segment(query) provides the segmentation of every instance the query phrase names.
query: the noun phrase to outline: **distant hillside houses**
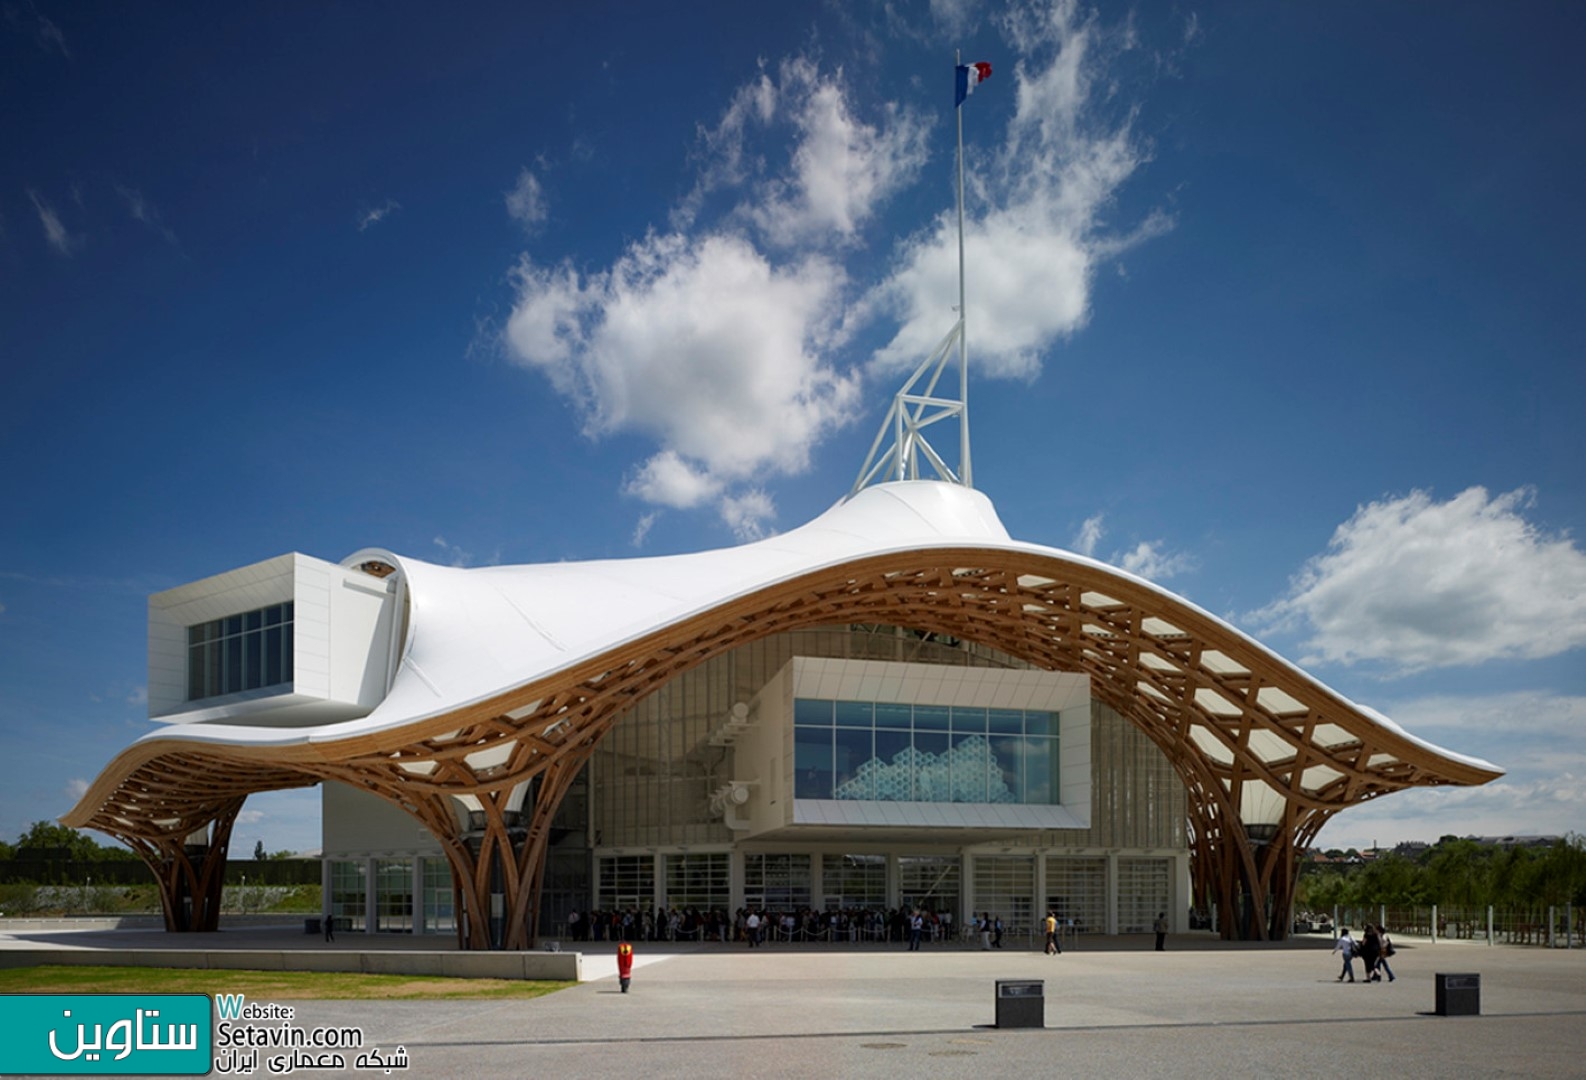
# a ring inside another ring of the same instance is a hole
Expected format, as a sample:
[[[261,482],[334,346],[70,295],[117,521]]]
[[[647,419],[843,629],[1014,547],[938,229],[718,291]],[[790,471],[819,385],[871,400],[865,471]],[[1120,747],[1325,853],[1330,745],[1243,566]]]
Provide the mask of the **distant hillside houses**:
[[[1557,835],[1525,835],[1481,836],[1470,835],[1460,838],[1445,837],[1436,842],[1402,841],[1390,849],[1370,848],[1362,850],[1350,849],[1311,850],[1308,854],[1308,861],[1315,865],[1357,866],[1371,862],[1380,855],[1390,853],[1414,861],[1434,850],[1447,839],[1456,839],[1481,846],[1509,850],[1519,848],[1546,849],[1565,838]]]

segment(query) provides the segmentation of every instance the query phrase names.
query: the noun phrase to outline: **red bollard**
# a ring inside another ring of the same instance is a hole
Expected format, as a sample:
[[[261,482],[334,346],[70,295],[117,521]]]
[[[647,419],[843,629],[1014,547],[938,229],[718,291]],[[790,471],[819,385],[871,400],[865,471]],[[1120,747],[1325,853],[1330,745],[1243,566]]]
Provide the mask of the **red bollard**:
[[[621,991],[625,995],[629,990],[633,960],[633,949],[631,944],[624,942],[618,945],[617,954],[617,966]]]

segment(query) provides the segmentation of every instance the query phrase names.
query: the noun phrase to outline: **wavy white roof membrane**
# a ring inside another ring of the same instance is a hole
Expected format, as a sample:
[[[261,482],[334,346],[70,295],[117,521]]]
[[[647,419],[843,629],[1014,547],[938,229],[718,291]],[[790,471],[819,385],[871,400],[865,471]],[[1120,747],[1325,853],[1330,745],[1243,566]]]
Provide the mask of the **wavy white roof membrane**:
[[[928,481],[905,481],[868,487],[799,529],[738,547],[675,556],[476,568],[447,567],[377,549],[363,549],[342,562],[350,567],[377,555],[400,567],[411,599],[412,615],[400,666],[387,697],[365,718],[311,727],[289,728],[235,724],[205,724],[152,732],[139,742],[164,739],[275,746],[332,740],[389,729],[452,712],[620,647],[629,640],[785,581],[860,558],[903,552],[973,548],[1032,554],[1090,568],[1190,609],[1268,657],[1266,648],[1217,617],[1135,575],[1078,554],[1012,540],[985,494],[958,485]],[[1378,712],[1350,703],[1359,714],[1437,755],[1480,769],[1498,771],[1491,763],[1443,749],[1414,736]],[[1320,689],[1327,688],[1297,669],[1293,673]]]
[[[218,918],[218,862],[203,859],[202,879],[185,853],[185,838],[204,829],[221,848],[248,793],[339,780],[401,805],[442,841],[474,923],[472,947],[485,947],[486,884],[473,850],[512,852],[510,948],[528,943],[549,826],[561,798],[598,743],[632,704],[691,667],[765,635],[812,626],[873,623],[937,631],[993,647],[1036,667],[1088,674],[1092,695],[1127,717],[1156,743],[1185,784],[1197,894],[1221,898],[1224,935],[1243,934],[1231,914],[1242,894],[1275,913],[1258,935],[1284,936],[1296,858],[1332,813],[1410,786],[1485,783],[1502,773],[1490,763],[1435,747],[1339,695],[1222,620],[1136,576],[1079,555],[1010,539],[986,496],[952,483],[906,481],[868,487],[800,529],[741,547],[681,556],[469,569],[443,567],[373,549],[356,553],[344,565],[383,561],[397,567],[410,604],[407,637],[388,695],[364,718],[309,727],[189,723],[151,733],[119,753],[62,822],[98,828],[129,841],[162,877],[168,927],[177,928],[182,879],[206,895],[206,926]],[[513,829],[528,779],[541,779],[522,845]],[[482,839],[453,812],[459,799],[484,818]]]

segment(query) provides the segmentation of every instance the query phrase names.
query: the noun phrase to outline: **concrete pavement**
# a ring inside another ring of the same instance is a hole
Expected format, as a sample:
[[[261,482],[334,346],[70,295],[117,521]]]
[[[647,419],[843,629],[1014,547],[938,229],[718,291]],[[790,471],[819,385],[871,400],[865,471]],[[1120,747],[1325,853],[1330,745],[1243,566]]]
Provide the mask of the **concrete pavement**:
[[[366,1047],[405,1048],[413,1076],[690,1076],[770,1077],[920,1075],[947,1077],[1029,1076],[1335,1076],[1353,1069],[1394,1077],[1473,1076],[1579,1077],[1586,1074],[1586,952],[1397,940],[1395,984],[1336,983],[1338,964],[1324,938],[1259,948],[1188,934],[1170,939],[1167,953],[1151,952],[1149,937],[1085,940],[1059,958],[1036,951],[933,947],[911,954],[899,946],[638,946],[632,993],[617,992],[611,946],[586,945],[583,984],[531,1001],[296,1002],[297,1025],[358,1025]],[[996,1029],[995,980],[1042,979],[1045,983],[1045,1029]],[[1480,972],[1483,1016],[1434,1017],[1435,972]]]

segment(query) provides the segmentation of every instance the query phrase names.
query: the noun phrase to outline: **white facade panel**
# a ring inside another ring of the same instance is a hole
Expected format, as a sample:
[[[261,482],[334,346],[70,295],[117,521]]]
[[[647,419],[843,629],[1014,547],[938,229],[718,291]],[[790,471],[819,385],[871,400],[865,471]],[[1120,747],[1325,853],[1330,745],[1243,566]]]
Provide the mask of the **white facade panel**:
[[[326,781],[322,786],[322,828],[323,850],[325,859],[412,854],[443,854],[439,841],[415,819],[391,803],[376,796],[334,781]]]
[[[275,728],[340,722],[365,716],[383,699],[390,674],[391,628],[399,620],[392,582],[294,552],[151,596],[149,603],[149,708],[151,718],[182,724],[245,723]],[[195,701],[188,700],[188,627],[292,602],[292,671],[289,681]]]

